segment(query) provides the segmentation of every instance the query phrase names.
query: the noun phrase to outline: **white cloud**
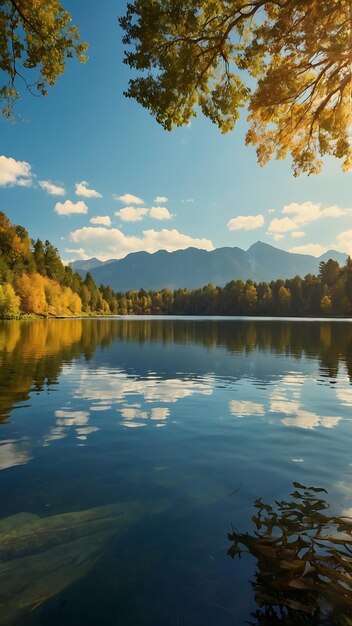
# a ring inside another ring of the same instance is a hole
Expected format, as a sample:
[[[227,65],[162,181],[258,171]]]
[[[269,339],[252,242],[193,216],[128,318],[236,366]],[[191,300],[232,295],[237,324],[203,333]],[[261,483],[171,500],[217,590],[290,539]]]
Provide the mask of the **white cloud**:
[[[0,156],[0,187],[10,185],[27,186],[31,186],[32,182],[31,166],[28,162],[22,161],[18,161],[12,157]]]
[[[321,203],[315,203],[308,201],[301,204],[297,203],[292,203],[288,205],[284,206],[282,213],[293,215],[293,218],[297,225],[303,225],[321,218],[336,217],[340,217],[352,214],[352,209],[344,209],[336,205],[334,205],[321,209]]]
[[[283,239],[284,239],[284,235],[277,233],[273,235],[273,237],[275,241],[279,241]]]
[[[95,216],[90,219],[90,223],[96,225],[111,226],[111,220],[109,216]]]
[[[113,195],[114,199],[118,200],[125,204],[135,204],[139,205],[144,204],[144,201],[140,198],[139,197],[132,194],[127,193],[121,196]]]
[[[268,234],[273,235],[276,233],[285,233],[297,229],[297,225],[295,221],[290,218],[287,217],[283,218],[274,218],[271,222],[268,229]]]
[[[59,186],[55,184],[50,181],[44,180],[40,181],[39,180],[39,185],[42,189],[46,191],[51,195],[53,195],[62,196],[66,194],[66,191],[64,187]]]
[[[144,216],[148,214],[148,208],[136,208],[131,206],[127,206],[122,209],[116,212],[115,211],[115,216],[119,216],[122,221],[133,222],[141,221]]]
[[[341,232],[338,236],[337,234],[336,243],[337,241],[336,246],[339,250],[343,252],[347,252],[348,254],[352,255],[352,229],[349,229],[349,230]]]
[[[86,181],[81,181],[81,182],[75,184],[75,194],[86,198],[100,198],[103,196],[99,192],[93,189],[88,189],[88,184],[90,184]]]
[[[338,205],[334,205],[326,208],[321,211],[321,215],[324,217],[339,217],[343,216],[352,214],[352,209],[343,209],[337,206]]]
[[[260,228],[264,225],[264,218],[262,214],[257,215],[239,216],[230,220],[227,225],[228,229],[232,231],[235,230],[252,230]]]
[[[268,210],[268,213],[275,213],[276,210],[273,208],[272,208]]]
[[[155,202],[158,203],[164,203],[168,202],[168,198],[165,196],[156,196],[155,198]]]
[[[82,214],[86,214],[88,212],[88,208],[84,201],[78,201],[75,203],[70,200],[67,200],[63,203],[57,202],[55,206],[54,211],[60,215]]]
[[[308,245],[297,246],[290,249],[289,248],[289,252],[294,253],[302,254],[306,254],[318,257],[322,255],[326,250],[326,248],[325,248],[319,244],[306,244]]]
[[[305,232],[301,231],[294,231],[292,232],[291,233],[291,237],[294,238],[301,238],[305,236],[306,234]]]
[[[106,261],[111,258],[122,258],[131,252],[142,251],[154,252],[160,249],[171,251],[193,247],[208,250],[214,250],[213,244],[210,240],[201,238],[194,238],[188,235],[181,233],[175,229],[163,229],[159,231],[152,229],[143,231],[143,236],[126,236],[123,232],[115,228],[109,229],[102,227],[84,227],[76,230],[71,233],[71,240],[75,243],[80,244],[89,257],[94,256]]]
[[[90,259],[89,255],[86,254],[84,249],[83,248],[73,249],[65,248],[65,252],[73,254],[80,259],[85,260],[86,260]],[[76,258],[74,259],[70,259],[66,262],[69,262],[73,260],[77,260]]]
[[[352,211],[350,208],[344,209],[335,205],[330,206],[325,208],[321,208],[321,204],[309,201],[302,203],[292,203],[284,206],[282,210],[282,214],[290,217],[274,218],[269,225],[268,234],[281,233],[292,231],[301,233],[301,227],[307,224],[322,218],[336,218],[351,215]],[[304,236],[302,235],[296,235],[292,234],[292,236]]]
[[[159,220],[169,220],[173,217],[172,216],[167,208],[162,206],[158,206],[160,207],[151,207],[149,214],[151,218]]]
[[[185,204],[192,203],[194,202],[194,198],[190,197],[189,198],[185,198],[180,201],[183,203],[187,203]]]
[[[308,201],[300,204],[298,203],[292,203],[283,207],[282,214],[289,215],[293,216],[292,220],[293,219],[297,225],[301,224],[303,225],[318,219],[322,217],[321,204]]]
[[[322,209],[321,203],[316,203],[309,201],[301,203],[292,203],[284,206],[282,210],[283,218],[274,218],[270,223],[267,233],[272,236],[275,240],[279,240],[277,235],[290,232],[293,238],[299,238],[305,236],[306,232],[302,231],[302,226],[324,218],[337,218],[352,215],[352,208],[342,208],[336,205],[332,205]],[[319,255],[326,249],[316,244],[308,244],[307,246],[303,246],[291,249],[290,252],[300,252],[308,254]],[[347,240],[347,243],[338,241],[336,247],[342,246],[344,252],[349,244],[352,251],[352,241]]]
[[[130,222],[134,222],[141,221],[145,216],[149,215],[151,218],[159,220],[170,220],[172,216],[167,208],[162,206],[155,206],[150,209],[143,207],[138,208],[133,206],[127,206],[114,213],[118,217],[123,221]]]

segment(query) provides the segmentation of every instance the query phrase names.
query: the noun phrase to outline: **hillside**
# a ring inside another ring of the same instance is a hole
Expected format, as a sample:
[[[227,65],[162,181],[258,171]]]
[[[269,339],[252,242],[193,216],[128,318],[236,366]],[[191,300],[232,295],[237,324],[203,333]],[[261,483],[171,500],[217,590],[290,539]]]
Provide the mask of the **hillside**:
[[[110,260],[104,263],[94,259],[74,262],[71,266],[83,276],[89,270],[96,284],[104,284],[116,291],[125,291],[143,288],[147,290],[175,289],[180,288],[194,289],[209,283],[221,286],[232,280],[252,280],[257,282],[291,278],[297,275],[318,274],[320,262],[332,258],[342,265],[346,262],[347,255],[336,251],[330,251],[318,258],[308,255],[290,253],[258,241],[246,251],[236,247],[225,247],[216,249],[210,252],[193,248],[171,252],[161,250],[152,254],[145,252],[132,253],[119,260]]]
[[[23,315],[58,316],[68,317],[84,314],[108,314],[116,310],[116,300],[112,292],[108,290],[104,291],[105,296],[109,298],[109,304],[96,286],[91,276],[87,275],[84,279],[61,261],[58,251],[49,241],[32,240],[24,227],[12,224],[4,213],[0,211],[0,318],[17,318]]]

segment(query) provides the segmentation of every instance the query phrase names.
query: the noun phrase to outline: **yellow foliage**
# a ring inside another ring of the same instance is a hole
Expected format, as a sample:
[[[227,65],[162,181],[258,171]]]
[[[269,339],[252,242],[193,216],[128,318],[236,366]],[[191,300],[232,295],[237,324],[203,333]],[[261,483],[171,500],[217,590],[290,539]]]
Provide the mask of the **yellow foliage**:
[[[15,286],[16,292],[20,299],[22,312],[27,313],[32,313],[40,315],[67,316],[78,315],[82,312],[82,303],[80,297],[68,287],[63,287],[57,282],[53,280],[36,273],[30,276],[24,274],[16,280]]]
[[[33,274],[30,276],[24,273],[20,277],[16,279],[15,286],[15,290],[21,301],[21,310],[25,313],[33,313],[41,315],[47,314],[47,305],[45,293],[45,281],[44,277],[37,273]]]
[[[12,286],[12,285],[5,283],[4,285],[0,285],[0,316],[3,318],[14,318],[19,316],[20,312],[20,298],[16,294]]]

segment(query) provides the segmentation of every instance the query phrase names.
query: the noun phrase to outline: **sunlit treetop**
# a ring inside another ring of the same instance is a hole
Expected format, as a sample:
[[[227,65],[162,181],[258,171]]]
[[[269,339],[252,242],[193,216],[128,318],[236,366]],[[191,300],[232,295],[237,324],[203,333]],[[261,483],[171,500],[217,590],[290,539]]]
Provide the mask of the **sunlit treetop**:
[[[142,74],[131,78],[126,95],[134,98],[154,115],[159,123],[166,129],[187,124],[200,109],[224,133],[233,129],[242,107],[247,107],[249,126],[245,143],[256,146],[259,164],[264,165],[273,157],[279,159],[292,155],[294,174],[320,172],[325,153],[341,159],[344,171],[352,168],[352,6],[350,0],[280,0],[276,2],[263,0],[136,0],[128,5],[126,15],[119,20],[124,32],[124,43],[130,47],[125,54],[125,63]]]
[[[58,0],[0,0],[0,75],[0,103],[2,115],[12,117],[14,104],[20,97],[21,92],[24,88],[36,95],[47,95],[48,87],[54,85],[58,77],[65,69],[66,59],[77,56],[82,63],[86,60],[85,53],[88,45],[80,41],[79,34],[77,27],[71,24],[71,15],[65,11]]]

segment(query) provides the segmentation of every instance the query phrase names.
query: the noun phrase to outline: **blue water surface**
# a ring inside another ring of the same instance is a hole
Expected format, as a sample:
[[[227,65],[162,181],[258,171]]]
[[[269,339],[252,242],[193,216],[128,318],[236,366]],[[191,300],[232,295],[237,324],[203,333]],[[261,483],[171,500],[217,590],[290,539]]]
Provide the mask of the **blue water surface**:
[[[97,626],[223,626],[247,624],[256,605],[252,585],[256,561],[250,556],[232,560],[228,554],[230,529],[252,530],[253,501],[259,497],[269,502],[288,497],[294,481],[326,488],[332,512],[344,516],[352,512],[352,385],[352,324],[346,321],[151,318],[134,319],[32,320],[0,323],[0,625]]]

